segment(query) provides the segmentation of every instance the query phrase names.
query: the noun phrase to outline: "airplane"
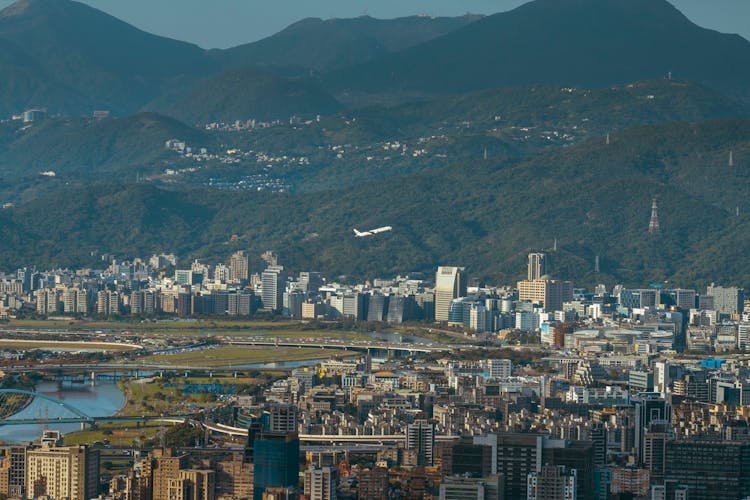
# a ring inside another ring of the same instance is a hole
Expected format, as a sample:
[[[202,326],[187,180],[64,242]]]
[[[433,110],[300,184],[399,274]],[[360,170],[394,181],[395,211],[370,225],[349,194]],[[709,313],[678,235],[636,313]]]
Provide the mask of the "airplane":
[[[393,229],[391,226],[386,226],[362,232],[358,231],[356,228],[354,229],[355,237],[359,238],[376,235],[377,234],[390,231]]]

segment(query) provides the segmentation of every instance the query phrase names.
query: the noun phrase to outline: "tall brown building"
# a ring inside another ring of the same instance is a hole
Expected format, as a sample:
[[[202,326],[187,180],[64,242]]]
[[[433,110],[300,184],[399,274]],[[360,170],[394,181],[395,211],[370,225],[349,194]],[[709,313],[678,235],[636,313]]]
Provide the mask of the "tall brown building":
[[[237,251],[229,258],[229,282],[236,282],[247,281],[249,278],[249,257],[247,253],[243,251]]]
[[[236,499],[249,498],[253,498],[253,480],[254,464],[244,461],[241,453],[234,453],[232,457],[223,460],[216,463],[216,469],[217,475],[216,479],[217,495],[221,498],[231,498]]]
[[[170,496],[170,480],[180,479],[180,471],[185,465],[186,455],[175,456],[174,451],[170,448],[153,450],[150,459],[144,461],[143,475],[150,475],[151,483],[152,500],[174,500]]]
[[[43,442],[42,447],[34,449],[28,449],[26,453],[26,498],[46,497],[53,498],[63,498],[71,500],[87,500],[98,495],[99,479],[99,452],[86,446],[58,447],[53,443]]]
[[[177,476],[168,479],[166,486],[168,496],[167,498],[171,500],[215,500],[216,496],[215,472],[213,470],[193,469],[179,470]]]
[[[383,467],[377,467],[371,470],[367,470],[363,471],[358,474],[358,498],[361,500],[386,500],[388,493],[389,482],[388,477],[388,470]]]
[[[573,286],[571,282],[567,281],[554,280],[544,277],[539,279],[518,281],[517,286],[519,293],[519,300],[531,302],[544,307],[545,311],[550,312],[558,310],[562,310],[562,303],[573,300]]]

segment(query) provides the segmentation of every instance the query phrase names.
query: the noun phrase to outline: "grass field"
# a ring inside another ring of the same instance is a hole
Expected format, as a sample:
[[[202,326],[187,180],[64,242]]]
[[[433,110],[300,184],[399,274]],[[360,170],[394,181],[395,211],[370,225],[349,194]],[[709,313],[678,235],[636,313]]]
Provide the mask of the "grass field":
[[[130,321],[95,321],[60,319],[36,320],[32,319],[11,320],[3,325],[15,328],[64,328],[74,330],[90,330],[115,331],[119,332],[125,330],[137,331],[144,330],[190,330],[213,329],[224,329],[228,330],[252,328],[271,328],[289,326],[290,322],[282,321],[277,322],[269,321],[241,321],[219,320],[205,320],[189,321],[171,320],[152,322]]]
[[[347,355],[352,353],[348,351],[329,349],[285,347],[253,347],[221,346],[216,348],[175,354],[143,357],[138,359],[138,363],[172,365],[178,367],[192,366],[221,367],[254,363],[266,363],[288,361],[294,361],[323,358],[327,358],[337,355]]]
[[[148,439],[153,438],[162,427],[171,424],[148,423],[121,423],[113,423],[99,424],[93,429],[87,429],[83,431],[78,431],[65,434],[63,443],[67,446],[72,446],[80,444],[90,444],[99,442],[109,444],[113,446],[133,446],[138,441],[143,442]]]
[[[260,385],[264,385],[280,376],[267,373],[258,378],[244,377],[183,377],[175,376],[167,378],[158,378],[122,381],[118,385],[125,395],[125,404],[117,414],[124,416],[159,415],[182,415],[193,414],[200,410],[223,404],[215,394],[190,394],[183,391],[184,384],[219,384],[224,386],[221,392],[231,393],[237,395],[250,393]]]
[[[70,319],[72,320],[12,320],[6,323],[0,323],[0,330],[4,326],[8,328],[21,329],[39,329],[41,333],[52,333],[44,330],[52,329],[70,332],[95,332],[114,333],[131,332],[137,335],[195,337],[261,337],[284,338],[324,338],[346,340],[369,340],[367,336],[358,332],[329,329],[321,330],[307,329],[305,323],[288,321],[239,321],[217,320],[138,322],[95,322]]]

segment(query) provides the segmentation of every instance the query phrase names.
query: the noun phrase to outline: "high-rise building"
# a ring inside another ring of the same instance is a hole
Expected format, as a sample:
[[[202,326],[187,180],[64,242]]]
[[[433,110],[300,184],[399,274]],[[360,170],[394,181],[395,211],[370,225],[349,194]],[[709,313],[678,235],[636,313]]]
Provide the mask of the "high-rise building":
[[[381,321],[385,321],[387,318],[387,312],[389,309],[389,296],[378,293],[373,293],[369,298],[367,316],[367,320],[372,322]]]
[[[624,467],[616,467],[612,468],[610,490],[612,494],[629,494],[637,498],[642,498],[646,496],[648,492],[650,484],[650,476],[647,469],[630,466]]]
[[[376,467],[372,469],[359,472],[358,481],[357,497],[361,500],[385,500],[388,498],[389,482],[388,469],[384,467]]]
[[[175,270],[175,284],[180,285],[200,285],[203,281],[204,276],[203,274],[192,269],[187,269],[185,270]]]
[[[13,446],[4,450],[5,454],[0,464],[0,495],[4,495],[9,498],[25,498],[25,482],[26,446]]]
[[[310,467],[305,471],[304,482],[304,493],[309,500],[335,500],[337,497],[336,493],[337,479],[336,469],[329,467],[315,468],[317,467]]]
[[[666,443],[675,437],[670,422],[655,420],[649,423],[648,429],[644,434],[644,439],[642,453],[644,467],[649,470],[651,481],[652,483],[660,483],[664,480]]]
[[[193,294],[188,290],[179,292],[177,296],[176,307],[176,312],[179,317],[186,317],[190,316],[193,312]]]
[[[750,443],[744,442],[701,440],[671,440],[666,443],[665,452],[665,484],[669,482],[687,487],[689,497],[710,500],[746,498],[750,493]]]
[[[37,307],[37,313],[44,315],[51,314],[55,314],[61,312],[62,308],[61,297],[60,291],[56,289],[43,289],[45,288],[36,291]]]
[[[249,256],[245,251],[240,250],[231,255],[229,262],[229,272],[228,281],[234,283],[247,281],[249,278]]]
[[[478,477],[482,477],[491,475],[493,471],[493,462],[495,450],[492,446],[483,444],[478,444],[471,441],[463,441],[449,447],[444,451],[442,467],[445,474]],[[450,455],[450,461],[446,460],[446,455]]]
[[[521,499],[527,497],[528,474],[537,471],[541,465],[544,436],[538,434],[524,433],[502,433],[497,436],[497,473],[503,475],[505,486],[505,498]]]
[[[512,367],[512,361],[509,359],[491,359],[487,361],[487,367],[491,378],[505,379],[511,377]]]
[[[644,463],[643,447],[644,443],[644,436],[648,429],[650,423],[655,421],[671,423],[672,409],[670,404],[662,398],[659,393],[642,393],[637,398],[633,398],[633,403],[635,407],[635,440],[634,445],[639,466]]]
[[[564,466],[556,466],[544,465],[539,472],[532,472],[527,475],[527,500],[574,500],[577,498],[576,487],[576,479],[577,471],[574,469],[568,469]]]
[[[302,289],[305,293],[313,293],[317,292],[319,288],[323,285],[323,278],[320,272],[300,272],[299,274],[298,281],[301,285]]]
[[[254,478],[254,500],[263,500],[263,494],[267,488],[298,488],[299,472],[299,439],[297,433],[285,433],[257,432],[253,444]]]
[[[305,300],[305,294],[302,290],[294,289],[284,293],[284,311],[291,319],[302,319],[302,305]]]
[[[173,500],[170,496],[170,489],[175,486],[170,484],[170,480],[180,479],[180,471],[185,465],[187,456],[183,454],[177,456],[171,448],[164,449],[154,449],[149,459],[143,461],[143,475],[150,476],[152,495],[152,500]]]
[[[298,412],[297,406],[285,403],[271,403],[269,407],[269,419],[268,430],[272,432],[283,433],[297,432]]]
[[[489,476],[476,478],[455,476],[451,477],[445,477],[441,482],[439,500],[499,500],[503,498],[502,493],[502,481],[500,477],[496,475],[487,475]]]
[[[592,441],[567,440],[547,439],[544,443],[542,464],[554,466],[564,466],[566,471],[575,471],[575,499],[580,500],[588,500],[594,495],[594,449]]]
[[[216,489],[215,472],[212,470],[190,469],[180,469],[176,477],[172,477],[167,480],[167,495],[170,500],[177,499],[200,500],[214,500],[216,497]]]
[[[216,463],[216,482],[217,490],[223,497],[234,498],[253,498],[253,483],[254,465],[244,460],[243,453],[235,453],[230,457]]]
[[[418,420],[407,426],[406,447],[409,450],[415,450],[417,457],[417,465],[422,466],[432,466],[434,458],[435,436],[435,425],[425,420]]]
[[[528,256],[527,281],[532,281],[540,279],[547,274],[546,258],[546,254],[542,253],[530,253]]]
[[[116,316],[121,313],[120,304],[120,293],[110,290],[100,290],[97,295],[97,314],[105,316]]]
[[[58,447],[55,443],[43,442],[41,448],[27,449],[25,466],[26,478],[26,498],[36,498],[43,497],[76,500],[88,500],[98,495],[99,481],[99,451],[89,449],[86,445],[67,447]]]
[[[541,278],[532,281],[524,280],[517,283],[520,301],[529,302],[542,306],[546,312],[551,312],[561,310],[563,303],[572,301],[573,297],[573,286],[571,282],[567,281],[554,280],[546,278]]]
[[[670,304],[683,310],[688,311],[696,307],[696,294],[695,290],[685,289],[673,289],[669,290],[662,291],[662,297],[667,296],[660,302]]]
[[[654,289],[622,289],[619,295],[619,302],[621,306],[631,309],[639,309],[644,308],[655,309],[659,303],[660,297],[660,293]]]
[[[225,283],[230,281],[230,270],[229,266],[220,263],[215,266],[214,271],[214,279],[219,282]]]
[[[78,313],[86,314],[88,311],[88,295],[86,291],[76,287],[72,287],[64,289],[62,295],[63,309],[65,313],[73,314]]]
[[[713,284],[707,287],[706,295],[713,298],[713,309],[722,314],[733,315],[731,316],[742,314],[744,307],[744,289],[735,287],[721,287]]]
[[[273,267],[278,266],[279,258],[277,253],[269,250],[264,252],[261,256],[261,259],[267,267]]]
[[[465,272],[465,268],[459,267],[439,267],[436,274],[435,287],[435,321],[442,322],[447,322],[449,319],[449,312],[452,301],[457,298],[466,296],[467,286],[467,282]]]
[[[261,274],[262,286],[261,297],[263,308],[275,311],[281,308],[283,301],[284,284],[286,280],[286,275],[283,266],[270,266]]]

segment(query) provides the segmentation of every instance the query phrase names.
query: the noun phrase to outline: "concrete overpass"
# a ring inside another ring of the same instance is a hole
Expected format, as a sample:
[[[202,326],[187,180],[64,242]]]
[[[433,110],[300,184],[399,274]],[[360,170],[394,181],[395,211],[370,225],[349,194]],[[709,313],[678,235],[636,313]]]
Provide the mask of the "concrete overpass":
[[[396,444],[405,442],[406,438],[405,434],[387,435],[331,435],[299,434],[300,443],[315,443],[320,445],[351,444],[371,445],[376,444]],[[235,437],[248,437],[248,430],[245,428],[234,427],[219,423],[203,423],[204,428],[210,431]],[[443,441],[447,442],[459,440],[460,436],[436,436],[436,441]]]

